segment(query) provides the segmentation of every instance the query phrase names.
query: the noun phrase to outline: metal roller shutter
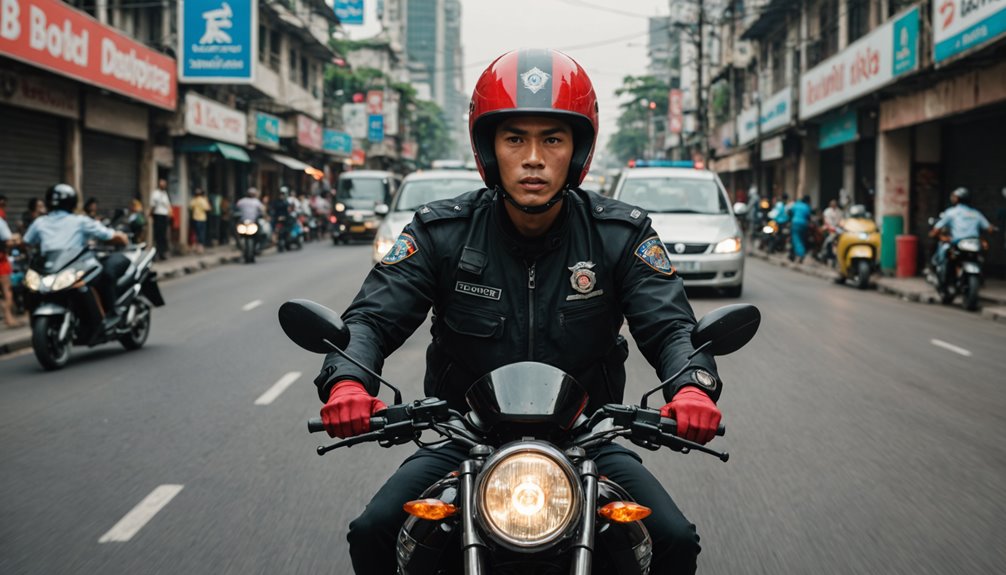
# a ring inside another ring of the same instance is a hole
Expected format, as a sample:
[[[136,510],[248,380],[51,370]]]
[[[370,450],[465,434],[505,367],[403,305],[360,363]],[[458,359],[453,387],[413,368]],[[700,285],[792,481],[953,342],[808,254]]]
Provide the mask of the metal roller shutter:
[[[57,117],[6,106],[0,106],[0,176],[0,192],[8,197],[9,223],[13,224],[27,207],[27,201],[33,197],[42,198],[46,189],[64,179],[64,162],[63,119]]]
[[[131,200],[140,194],[139,177],[139,165],[140,143],[137,141],[92,131],[85,131],[83,135],[83,162],[82,195],[85,199],[93,197],[98,199],[99,209],[103,215],[109,215],[117,208],[128,209]]]

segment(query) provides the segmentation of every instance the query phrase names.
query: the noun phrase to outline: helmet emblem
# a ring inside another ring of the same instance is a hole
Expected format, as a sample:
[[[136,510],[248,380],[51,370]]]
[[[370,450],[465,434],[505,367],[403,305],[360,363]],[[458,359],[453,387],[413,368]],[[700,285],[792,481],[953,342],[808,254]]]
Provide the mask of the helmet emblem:
[[[572,273],[570,280],[573,289],[582,294],[586,294],[592,291],[596,284],[596,276],[592,269],[596,265],[592,262],[578,262],[573,266],[568,268]]]
[[[544,89],[551,75],[535,67],[520,75],[525,88],[532,92],[533,94],[537,94],[540,90]]]
[[[678,243],[674,244],[674,249],[676,253],[681,254],[685,252],[686,246],[682,243]]]

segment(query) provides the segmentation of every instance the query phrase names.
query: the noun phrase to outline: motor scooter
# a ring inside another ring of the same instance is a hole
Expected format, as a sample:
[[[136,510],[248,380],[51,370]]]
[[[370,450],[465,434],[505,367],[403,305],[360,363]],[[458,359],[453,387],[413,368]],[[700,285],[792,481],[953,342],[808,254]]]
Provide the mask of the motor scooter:
[[[835,242],[835,256],[838,268],[838,281],[842,282],[851,279],[858,289],[866,289],[869,285],[870,277],[876,268],[879,258],[881,238],[876,224],[864,209],[862,214],[855,216],[851,215],[841,222],[838,231],[838,238]],[[853,209],[849,213],[856,213]]]
[[[985,256],[988,250],[988,242],[982,238],[964,238],[952,243],[949,235],[940,235],[940,242],[949,244],[943,265],[934,266],[934,273],[927,275],[927,279],[937,290],[944,305],[950,305],[958,294],[962,296],[962,304],[965,310],[974,311],[978,309],[980,287],[983,283],[983,271]]]

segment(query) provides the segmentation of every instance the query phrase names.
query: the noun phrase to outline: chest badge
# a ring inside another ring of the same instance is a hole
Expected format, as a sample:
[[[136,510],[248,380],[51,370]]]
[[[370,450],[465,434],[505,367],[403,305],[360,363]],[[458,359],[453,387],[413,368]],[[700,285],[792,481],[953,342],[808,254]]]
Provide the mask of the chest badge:
[[[570,280],[571,285],[574,290],[581,294],[586,294],[592,292],[596,285],[596,275],[592,270],[596,265],[591,262],[579,262],[568,268],[572,273]]]

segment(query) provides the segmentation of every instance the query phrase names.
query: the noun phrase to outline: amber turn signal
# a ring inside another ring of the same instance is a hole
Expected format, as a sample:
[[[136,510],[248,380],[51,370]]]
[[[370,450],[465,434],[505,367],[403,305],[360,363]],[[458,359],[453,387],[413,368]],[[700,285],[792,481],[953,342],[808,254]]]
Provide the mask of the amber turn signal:
[[[605,505],[598,510],[599,515],[604,518],[617,523],[628,523],[641,520],[647,517],[652,513],[651,509],[633,502],[619,501],[615,501]]]
[[[403,505],[403,509],[409,514],[421,519],[428,520],[441,520],[457,513],[457,509],[454,505],[435,499],[429,498],[427,499],[415,500],[407,502]]]

